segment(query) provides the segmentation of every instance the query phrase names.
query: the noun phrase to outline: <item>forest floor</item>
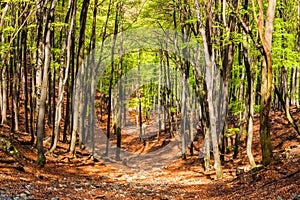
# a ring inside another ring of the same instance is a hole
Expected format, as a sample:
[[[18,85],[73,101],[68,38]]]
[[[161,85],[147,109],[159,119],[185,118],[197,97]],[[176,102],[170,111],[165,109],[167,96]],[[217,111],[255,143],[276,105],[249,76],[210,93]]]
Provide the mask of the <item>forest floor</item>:
[[[243,136],[239,154],[236,159],[232,159],[232,152],[226,154],[223,166],[224,176],[223,180],[216,180],[214,171],[205,172],[197,156],[188,156],[186,160],[179,158],[170,165],[166,167],[149,171],[142,171],[138,173],[128,170],[112,168],[100,159],[93,158],[87,150],[77,150],[77,158],[72,157],[68,152],[68,145],[60,142],[56,151],[52,154],[47,154],[47,163],[42,169],[35,164],[37,149],[23,142],[30,140],[30,136],[24,132],[11,133],[9,126],[0,125],[0,144],[10,140],[20,153],[19,156],[11,155],[2,149],[0,151],[0,199],[130,199],[300,199],[300,137],[288,123],[282,111],[271,111],[271,133],[274,155],[274,162],[267,167],[254,171],[249,169],[249,164],[246,152],[245,138]],[[261,153],[259,141],[259,117],[255,116],[253,152],[257,165],[261,160]],[[300,110],[292,109],[292,114],[300,126]],[[49,149],[51,129],[49,129],[44,144]]]

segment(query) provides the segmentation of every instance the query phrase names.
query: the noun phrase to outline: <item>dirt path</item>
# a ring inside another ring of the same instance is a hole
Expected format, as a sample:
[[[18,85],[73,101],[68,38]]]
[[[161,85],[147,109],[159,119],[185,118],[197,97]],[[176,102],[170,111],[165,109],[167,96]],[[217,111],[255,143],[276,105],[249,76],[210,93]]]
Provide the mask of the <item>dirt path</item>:
[[[170,166],[159,169],[143,171],[144,170],[133,171],[122,165],[109,164],[100,159],[91,157],[87,150],[77,150],[77,158],[69,157],[67,145],[60,142],[55,154],[47,155],[47,163],[44,168],[38,168],[34,161],[36,157],[36,149],[29,145],[25,145],[20,141],[29,141],[29,135],[20,132],[11,134],[9,127],[0,126],[0,137],[12,140],[15,147],[21,152],[21,156],[12,156],[0,149],[0,199],[128,199],[295,199],[300,198],[300,137],[295,134],[284,118],[281,113],[273,113],[272,124],[272,135],[274,151],[274,163],[266,168],[262,168],[258,171],[248,171],[248,161],[246,155],[244,142],[242,142],[241,151],[237,159],[233,160],[231,153],[226,156],[224,166],[224,180],[214,180],[215,175],[213,170],[205,172],[197,156],[188,156],[187,160],[177,159]],[[253,148],[256,161],[260,160],[260,152],[258,132],[258,121],[256,117]],[[45,140],[44,147],[49,148],[49,140]],[[244,171],[237,174],[237,169]],[[300,115],[296,112],[298,119]]]
[[[12,197],[26,197],[26,199],[138,199],[247,199],[266,198],[275,199],[279,197],[283,199],[293,199],[294,196],[300,193],[300,173],[291,174],[299,169],[300,163],[300,156],[292,159],[285,163],[279,163],[257,173],[247,173],[237,178],[233,178],[235,172],[225,171],[225,179],[216,181],[213,178],[214,172],[204,173],[195,159],[190,159],[186,161],[179,160],[171,166],[165,169],[143,172],[132,172],[128,170],[121,169],[117,170],[105,165],[100,161],[94,160],[87,155],[85,155],[80,158],[75,159],[64,156],[52,157],[48,156],[48,164],[43,168],[37,168],[35,164],[21,159],[10,159],[10,164],[2,165],[0,177],[0,195],[1,199]],[[0,158],[8,158],[7,154],[1,151]]]

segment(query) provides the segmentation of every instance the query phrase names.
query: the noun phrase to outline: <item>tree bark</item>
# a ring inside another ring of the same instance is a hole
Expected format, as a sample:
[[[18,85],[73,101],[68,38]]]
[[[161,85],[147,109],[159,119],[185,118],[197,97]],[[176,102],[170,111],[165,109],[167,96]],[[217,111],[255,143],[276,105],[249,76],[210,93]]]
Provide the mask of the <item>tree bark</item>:
[[[217,71],[216,65],[214,62],[214,53],[210,54],[208,41],[206,35],[206,33],[202,25],[201,17],[200,16],[200,12],[197,0],[195,0],[195,3],[197,18],[199,26],[199,30],[202,37],[202,39],[204,50],[205,67],[206,69],[205,76],[205,80],[207,87],[207,98],[209,115],[210,127],[209,129],[211,136],[213,148],[214,160],[214,167],[216,171],[216,178],[221,178],[223,177],[223,173],[221,165],[220,154],[218,143],[217,128],[216,124],[217,122],[215,110],[213,103],[214,102],[213,97],[212,90],[214,82],[217,81],[218,75],[216,78],[215,75],[217,74],[216,69]],[[207,11],[210,12],[212,11]]]
[[[81,120],[84,120],[85,118],[81,112],[83,107],[79,104],[82,103],[81,99],[84,91],[83,90],[83,82],[85,69],[84,68],[84,51],[85,35],[87,12],[89,5],[90,0],[84,0],[82,4],[82,8],[80,16],[80,32],[78,49],[77,56],[77,61],[76,65],[77,67],[75,91],[74,98],[73,117],[73,126],[71,140],[70,149],[70,153],[74,156],[76,156],[75,147],[77,138],[77,134],[79,134],[79,143],[81,146],[82,140],[82,134],[83,134],[81,129],[83,125]]]
[[[38,153],[37,164],[41,166],[44,166],[46,159],[44,153],[43,141],[44,131],[44,125],[46,101],[47,96],[48,80],[48,70],[50,66],[51,58],[51,47],[50,40],[51,42],[50,31],[51,24],[54,20],[54,11],[56,4],[57,0],[52,0],[48,15],[46,24],[45,29],[45,60],[43,70],[43,79],[41,93],[40,104],[38,112],[37,131],[37,145]]]
[[[253,131],[253,129],[254,111],[255,99],[254,81],[255,79],[255,69],[252,69],[251,66],[249,59],[248,51],[245,47],[244,50],[244,61],[246,69],[247,78],[248,84],[248,88],[247,88],[249,97],[248,95],[249,112],[248,127],[247,147],[247,156],[248,156],[251,167],[251,168],[255,168],[257,166],[256,165],[252,152]]]
[[[254,15],[258,25],[258,30],[260,39],[262,43],[264,57],[265,59],[262,66],[262,72],[261,89],[260,112],[260,141],[262,149],[262,161],[264,166],[270,164],[272,159],[272,147],[270,131],[270,123],[269,114],[271,106],[272,81],[272,57],[271,53],[272,45],[272,34],[274,26],[273,24],[275,15],[276,0],[269,0],[267,12],[266,16],[265,29],[264,26],[264,17],[263,4],[262,0],[258,0],[259,12],[259,18],[257,18],[256,13],[254,6],[255,4],[255,0],[252,0],[253,8]]]
[[[58,99],[58,100],[55,111],[54,129],[53,136],[53,142],[51,147],[49,151],[51,153],[56,149],[58,140],[59,140],[60,124],[62,115],[61,114],[63,99],[64,87],[68,79],[70,62],[70,48],[66,48],[71,46],[71,37],[72,31],[74,27],[76,18],[76,1],[74,1],[73,4],[73,10],[69,33],[66,28],[66,39],[63,45],[62,53],[61,54],[61,58],[59,78]],[[67,59],[66,68],[64,69],[65,60],[64,57],[67,50]],[[71,8],[72,6],[72,2],[73,1],[69,0],[68,9],[68,13]],[[68,20],[69,19],[64,20],[67,22]]]
[[[119,78],[118,87],[118,109],[116,133],[117,139],[116,158],[116,160],[120,160],[121,141],[122,137],[121,133],[122,131],[122,118],[123,102],[123,98],[122,77],[123,59],[123,37],[122,33],[121,31],[120,36],[120,40],[119,55],[120,55],[119,60],[119,65],[118,74]],[[120,2],[120,14],[122,11],[122,2]],[[122,24],[120,27],[120,32],[121,30],[122,31]]]
[[[1,109],[0,107],[1,113],[1,124],[5,124],[7,121],[7,83],[6,66],[4,57],[2,57],[2,66],[0,71],[1,75],[0,88],[0,96],[1,98],[0,102]],[[2,43],[6,42],[5,41],[5,39],[3,33],[2,33],[4,21],[7,11],[9,7],[9,3],[6,3],[3,9],[3,10],[0,22],[0,38]]]
[[[120,5],[117,3],[116,8],[117,6],[116,11],[114,25],[114,34],[112,43],[111,56],[111,71],[109,83],[109,89],[108,94],[109,92],[108,108],[108,112],[107,129],[107,133],[106,150],[105,155],[108,156],[109,151],[110,137],[111,123],[112,105],[112,90],[113,82],[114,70],[115,60],[114,62],[115,46],[117,37],[119,21],[118,23],[119,10],[118,6]]]

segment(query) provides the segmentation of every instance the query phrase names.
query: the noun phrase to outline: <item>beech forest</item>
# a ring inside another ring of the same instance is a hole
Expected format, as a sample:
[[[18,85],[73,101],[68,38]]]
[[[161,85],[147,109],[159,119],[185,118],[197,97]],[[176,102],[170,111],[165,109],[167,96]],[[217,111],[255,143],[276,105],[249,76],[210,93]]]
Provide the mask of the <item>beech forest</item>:
[[[2,0],[0,10],[0,199],[219,199],[300,199],[300,0]]]

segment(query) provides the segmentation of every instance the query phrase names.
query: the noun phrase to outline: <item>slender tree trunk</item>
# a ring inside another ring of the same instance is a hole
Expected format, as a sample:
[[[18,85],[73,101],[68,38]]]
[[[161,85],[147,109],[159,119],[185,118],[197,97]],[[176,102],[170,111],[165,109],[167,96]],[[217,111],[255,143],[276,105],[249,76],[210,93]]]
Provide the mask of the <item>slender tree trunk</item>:
[[[117,37],[118,29],[118,20],[119,12],[118,14],[119,9],[118,8],[119,4],[117,2],[117,4],[114,26],[114,31],[113,42],[111,52],[111,71],[109,83],[109,89],[108,94],[109,92],[108,108],[108,112],[107,129],[107,133],[106,150],[105,154],[107,157],[109,152],[110,134],[111,123],[112,105],[112,88],[113,84],[114,68],[115,63],[114,59],[115,49],[115,45]]]
[[[218,109],[219,117],[218,121],[223,121],[222,119],[223,117],[226,121],[227,111],[228,113],[229,96],[228,92],[230,83],[229,82],[231,77],[231,73],[234,57],[235,49],[234,36],[232,36],[236,34],[236,19],[237,18],[232,15],[231,14],[228,20],[228,25],[225,16],[226,7],[225,0],[223,2],[223,23],[225,27],[226,33],[228,39],[223,40],[227,44],[222,44],[222,46],[224,45],[225,46],[221,53],[222,57],[222,66],[221,77],[222,75],[221,93],[219,96],[219,105],[220,105]],[[219,124],[219,127],[217,127],[218,140],[220,148],[221,156],[221,160],[224,161],[225,147],[226,146],[222,144],[224,140],[225,134],[224,124]],[[238,1],[233,1],[233,6],[237,11],[239,4],[238,6]]]
[[[7,120],[7,82],[6,69],[6,65],[4,57],[2,55],[2,65],[0,68],[1,77],[0,84],[0,93],[1,101],[0,99],[1,105],[0,103],[1,109],[0,107],[1,112],[1,116],[2,120],[1,119],[1,124],[5,124]],[[5,17],[9,7],[9,3],[6,3],[3,9],[0,22],[0,39],[2,43],[5,43],[5,39],[3,33],[2,33],[4,21]],[[4,48],[3,46],[2,48]]]
[[[95,147],[94,135],[95,119],[95,108],[94,104],[95,94],[95,74],[96,68],[95,57],[95,53],[94,49],[96,48],[96,26],[98,2],[98,0],[95,0],[94,4],[93,17],[93,24],[91,40],[92,46],[91,52],[92,50],[92,55],[91,66],[92,68],[90,72],[91,83],[91,87],[90,100],[91,104],[90,106],[91,108],[89,120],[89,127],[91,127],[90,134],[92,149],[92,155],[94,155]]]
[[[299,96],[300,92],[299,93],[300,89],[300,67],[298,66],[296,66],[296,73],[297,71],[296,76],[295,85],[296,89],[295,94],[296,103],[295,103],[298,109],[300,106],[300,100]]]
[[[246,105],[244,105],[245,110],[243,110],[240,112],[239,121],[239,130],[237,134],[236,133],[235,142],[234,153],[233,158],[236,159],[238,155],[239,151],[239,147],[241,142],[241,137],[244,129],[244,125],[246,109]],[[240,84],[239,95],[239,100],[245,99],[244,92],[244,83],[242,83]],[[241,76],[241,80],[244,80],[245,78],[245,73],[243,69],[242,68]]]
[[[23,69],[23,83],[24,101],[25,119],[25,129],[27,133],[30,133],[29,126],[29,122],[28,109],[30,105],[29,106],[28,93],[28,72],[27,67],[28,69],[27,62],[27,30],[23,30],[22,33],[21,39],[22,53],[21,57]],[[30,137],[34,137],[33,135]]]
[[[75,78],[75,45],[76,25],[76,19],[77,9],[76,11],[77,0],[73,0],[72,16],[71,23],[74,23],[73,28],[73,30],[70,29],[68,36],[67,53],[67,64],[68,62],[70,66],[69,68],[71,69],[68,76],[71,78],[71,81],[67,81],[67,100],[66,111],[64,129],[63,138],[63,142],[66,143],[67,141],[67,132],[70,132],[72,135],[73,129],[73,114],[69,111],[73,110],[72,99],[73,101],[74,76]]]
[[[35,71],[33,67],[31,68],[30,69],[30,74],[31,74],[29,78],[30,85],[29,88],[30,104],[30,125],[31,129],[30,131],[31,137],[30,144],[33,145],[35,141],[35,135],[34,118],[35,113],[34,106],[34,88],[35,84],[34,80],[35,74],[34,76]]]
[[[140,82],[141,73],[140,70],[140,65],[141,60],[140,55],[141,57],[141,53],[139,50],[138,55],[138,71],[137,82],[137,86],[136,91],[137,89],[137,94],[136,98],[137,98],[136,117],[136,121],[137,129],[139,132],[139,136],[141,141],[143,142],[143,138],[142,134],[143,132],[142,125],[142,106],[141,99]]]
[[[245,47],[244,50],[244,61],[246,69],[247,78],[248,84],[248,89],[247,87],[249,98],[248,102],[249,106],[249,111],[248,128],[247,147],[247,156],[248,156],[251,167],[251,168],[255,168],[257,166],[256,165],[252,152],[253,131],[253,129],[254,111],[255,97],[254,83],[255,77],[255,69],[251,68],[251,63],[249,59],[248,52],[248,51]]]
[[[288,68],[284,67],[283,77],[284,87],[285,98],[285,102],[283,102],[285,109],[286,116],[288,120],[294,128],[296,131],[299,136],[300,134],[300,130],[295,121],[290,112],[290,100],[288,90],[288,86],[287,73],[287,69]]]
[[[296,80],[297,74],[298,72],[297,67],[293,67],[295,68],[292,68],[291,86],[291,105],[296,105],[297,103],[296,104],[297,99],[296,97],[298,92],[297,92],[299,88],[297,86],[297,78]]]
[[[36,59],[37,65],[35,69],[35,91],[34,91],[37,97],[35,98],[36,102],[36,109],[38,115],[39,109],[39,102],[41,97],[42,77],[42,66],[44,62],[44,44],[42,36],[43,36],[43,29],[44,17],[45,17],[43,12],[45,1],[46,0],[36,0],[37,9],[36,12],[36,25],[37,23],[36,32],[36,40],[37,46]]]
[[[182,155],[182,159],[184,159],[185,160],[187,156],[186,155],[186,151],[187,141],[186,137],[187,117],[187,92],[188,89],[185,83],[186,83],[187,78],[185,74],[184,77],[182,79],[182,88],[181,105],[181,114],[180,129],[182,144],[181,143],[182,147],[181,151]]]
[[[75,24],[76,16],[75,11],[76,13],[76,9],[73,9],[72,19],[71,22],[69,32],[66,29],[66,37],[67,37],[63,45],[63,47],[60,60],[61,62],[59,76],[59,77],[58,100],[55,111],[54,129],[53,136],[53,142],[51,147],[49,151],[51,153],[56,149],[57,143],[59,139],[60,125],[62,114],[61,114],[63,99],[64,87],[68,79],[70,63],[70,48],[66,49],[68,45],[69,46],[72,46],[70,45],[71,41],[71,35]],[[66,52],[67,50],[67,59],[66,68],[64,69],[65,62],[64,61],[64,56]],[[72,6],[72,1],[70,0],[69,0],[68,9],[68,13]],[[76,3],[75,5],[74,3],[73,8],[76,8]],[[68,20],[69,19],[64,20],[67,22]]]
[[[18,131],[19,129],[19,72],[20,64],[18,60],[16,61],[11,60],[12,67],[12,71],[13,75],[12,74],[13,81],[12,85],[13,89],[12,101],[13,105],[13,114],[14,126],[12,126],[13,131]],[[14,54],[13,52],[14,57],[18,57],[16,52],[14,49]]]
[[[8,105],[7,99],[8,101],[7,96],[7,75],[6,68],[8,68],[4,65],[2,68],[2,73],[1,71],[2,75],[1,86],[2,100],[1,115],[2,117],[1,124],[6,124],[7,120],[7,103]]]
[[[85,69],[84,68],[84,51],[85,35],[87,12],[89,5],[90,0],[84,0],[82,4],[82,8],[80,16],[80,30],[79,43],[77,55],[77,62],[76,64],[77,68],[76,87],[75,91],[74,98],[73,117],[73,126],[71,140],[70,149],[70,153],[74,156],[76,156],[75,148],[77,136],[78,133],[79,135],[79,144],[81,147],[82,139],[82,131],[81,126],[83,126],[82,122],[85,118],[81,112],[83,107],[80,104],[83,93],[83,82]]]
[[[217,74],[216,69],[217,71],[216,66],[214,62],[214,55],[210,54],[208,42],[206,35],[206,33],[202,25],[202,22],[200,17],[200,13],[199,6],[197,0],[195,0],[195,3],[197,18],[199,26],[199,30],[202,37],[203,44],[204,48],[204,55],[206,72],[205,77],[205,81],[207,85],[207,98],[209,114],[210,128],[210,132],[212,141],[214,158],[214,167],[216,171],[216,178],[221,178],[223,177],[223,173],[221,165],[220,154],[218,143],[217,128],[216,124],[217,122],[215,109],[213,103],[214,101],[212,92],[214,92],[210,89],[213,88],[213,85],[215,81],[217,81],[218,75],[216,78],[215,75]],[[211,10],[207,12],[211,13]]]
[[[120,44],[119,55],[120,55],[118,75],[119,76],[118,89],[119,96],[118,97],[118,113],[117,118],[118,116],[117,123],[116,131],[117,141],[116,156],[116,160],[120,160],[121,141],[122,121],[123,100],[122,76],[123,58],[123,38],[122,31],[120,34]],[[120,14],[122,9],[122,4],[120,1]],[[121,32],[122,30],[122,26],[121,24],[120,30]]]
[[[43,143],[44,129],[44,121],[45,117],[46,101],[47,96],[48,80],[48,70],[50,66],[51,58],[51,46],[50,41],[51,43],[50,30],[51,24],[54,20],[54,11],[56,4],[57,0],[52,0],[48,15],[46,24],[45,29],[45,59],[43,73],[43,79],[41,93],[40,104],[38,112],[37,131],[37,145],[38,153],[37,164],[41,166],[45,165],[46,159],[44,153]]]
[[[159,71],[159,75],[158,92],[158,117],[157,115],[158,119],[158,131],[157,138],[159,139],[161,132],[162,128],[161,117],[161,110],[162,104],[161,93],[162,77],[162,65],[163,59],[162,50],[160,50],[159,54],[160,58]]]
[[[6,69],[6,65],[4,57],[4,55],[1,56],[2,61],[2,65],[0,68],[0,91],[0,105],[1,115],[2,121],[1,119],[1,124],[5,124],[7,120],[7,86]],[[3,33],[2,33],[4,21],[5,17],[9,7],[9,3],[6,3],[4,7],[3,5],[3,9],[1,17],[0,26],[0,39],[2,43],[5,43],[5,39]],[[4,47],[3,46],[1,50],[4,51]]]
[[[262,157],[263,165],[265,166],[271,163],[272,157],[272,148],[270,130],[270,123],[269,114],[271,106],[272,81],[272,57],[271,53],[272,41],[272,36],[274,25],[273,27],[274,18],[275,14],[276,0],[269,0],[265,24],[265,29],[264,26],[264,17],[263,4],[262,0],[257,0],[259,8],[259,18],[257,18],[254,6],[255,4],[255,0],[252,0],[253,6],[253,10],[258,26],[259,36],[263,46],[263,51],[265,60],[264,61],[262,67],[261,93],[260,108],[260,141],[262,149]]]
[[[295,44],[295,49],[299,54],[300,50],[300,1],[298,1],[297,12],[297,20],[298,18],[297,26],[297,31],[295,41],[296,41]],[[297,98],[297,108],[300,108],[300,65],[298,65],[297,67],[296,65],[297,71],[297,75],[296,80],[297,78],[297,84],[296,84],[298,88],[297,91],[298,94],[296,98]]]

